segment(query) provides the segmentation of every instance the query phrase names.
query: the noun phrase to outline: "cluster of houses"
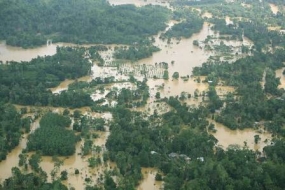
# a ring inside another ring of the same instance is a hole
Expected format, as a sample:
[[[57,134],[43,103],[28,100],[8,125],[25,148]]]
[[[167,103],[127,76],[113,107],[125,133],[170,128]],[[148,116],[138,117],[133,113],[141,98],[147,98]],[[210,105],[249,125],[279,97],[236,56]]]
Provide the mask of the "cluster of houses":
[[[180,154],[172,152],[173,153],[168,154],[168,157],[172,159],[183,159],[187,162],[190,162],[191,160],[191,158],[184,154]],[[204,157],[198,157],[197,160],[198,160],[202,162],[206,161],[204,159]],[[153,151],[149,152],[152,154],[158,154],[157,152]]]

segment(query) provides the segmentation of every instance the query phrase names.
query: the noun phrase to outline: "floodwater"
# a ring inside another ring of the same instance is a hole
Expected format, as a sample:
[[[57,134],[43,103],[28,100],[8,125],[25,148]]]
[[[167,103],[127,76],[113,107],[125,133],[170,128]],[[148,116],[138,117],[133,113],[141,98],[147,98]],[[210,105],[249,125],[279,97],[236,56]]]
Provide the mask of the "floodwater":
[[[226,16],[225,19],[225,21],[227,25],[232,24],[233,24],[233,22],[229,16]]]
[[[137,190],[159,190],[161,189],[163,185],[161,181],[157,181],[156,182],[155,177],[157,173],[157,170],[153,168],[142,168],[143,179],[141,183],[138,187]]]
[[[202,18],[212,18],[213,17],[212,13],[208,12],[205,12],[202,16]]]
[[[63,164],[59,166],[56,173],[56,177],[60,177],[60,172],[66,170],[68,173],[68,179],[64,182],[69,188],[73,187],[76,189],[84,189],[86,183],[84,178],[90,178],[91,180],[90,184],[96,184],[99,182],[97,178],[102,174],[103,175],[105,170],[116,169],[116,164],[108,162],[105,165],[104,163],[92,169],[93,168],[88,167],[88,160],[91,156],[100,157],[102,161],[102,154],[105,149],[106,151],[105,144],[110,133],[108,130],[105,132],[96,132],[99,136],[98,138],[94,139],[93,144],[102,148],[102,153],[92,153],[92,155],[84,156],[81,155],[81,148],[85,142],[78,142],[76,146],[76,153],[69,157],[59,157],[57,158],[63,162]],[[21,154],[22,150],[26,148],[27,138],[27,134],[23,135],[19,145],[8,154],[6,160],[0,162],[0,182],[3,181],[12,175],[11,171],[12,167],[18,166],[19,158],[19,154]],[[54,160],[49,156],[43,156],[40,165],[43,170],[47,173],[48,177],[48,182],[52,181],[51,172],[56,169]],[[112,117],[110,113],[102,114],[98,114],[92,115],[110,120]],[[31,131],[32,132],[39,127],[39,119],[32,124]],[[78,175],[74,174],[76,168],[80,171]],[[61,112],[63,109],[55,109],[54,112]],[[29,153],[30,156],[33,153]]]
[[[4,63],[7,61],[18,61],[16,62],[25,61],[29,61],[34,58],[39,57],[37,56],[53,55],[56,53],[56,49],[57,45],[61,45],[60,43],[58,44],[52,44],[47,46],[43,46],[32,49],[25,49],[18,47],[14,47],[6,45],[7,44],[3,41],[1,42],[0,43],[0,60],[4,62]]]
[[[19,145],[8,154],[6,160],[0,162],[0,183],[11,176],[12,176],[12,171],[10,170],[14,167],[18,166],[19,160],[19,156],[22,152],[22,150],[26,148],[27,140],[28,135],[26,134],[21,137]],[[35,129],[39,127],[39,120],[36,120],[31,126],[31,132],[35,130]]]
[[[152,57],[144,59],[138,61],[138,64],[149,64],[153,65],[156,63],[166,62],[168,65],[169,80],[157,79],[149,79],[148,82],[150,89],[155,88],[160,85],[164,84],[164,89],[160,91],[162,93],[162,97],[179,96],[183,92],[189,93],[193,95],[194,91],[198,89],[202,91],[207,89],[207,84],[202,84],[196,83],[191,77],[193,67],[202,65],[203,61],[204,63],[212,53],[206,52],[201,48],[194,46],[193,43],[194,40],[205,40],[208,35],[213,35],[214,33],[210,28],[209,23],[204,23],[202,30],[198,33],[193,35],[191,38],[178,40],[172,40],[170,44],[160,39],[157,36],[155,45],[159,47],[162,50],[154,53]],[[184,77],[184,79],[181,78],[177,79],[172,79],[173,72],[178,72],[180,77]],[[169,27],[176,23],[170,22]]]
[[[215,90],[216,90],[218,96],[219,96],[222,100],[224,95],[225,96],[229,93],[233,93],[235,92],[235,88],[232,86],[216,86]]]
[[[71,113],[69,114],[73,114],[75,110],[77,110],[81,112],[81,114],[90,116],[91,117],[100,117],[105,119],[106,120],[110,120],[112,119],[112,115],[110,112],[100,113],[92,112],[90,108],[91,107],[87,107],[75,108],[73,109],[60,107],[44,106],[31,106],[15,105],[15,106],[19,112],[21,108],[27,108],[27,114],[24,115],[30,115],[35,113],[39,113],[41,114],[52,111],[52,112],[56,113],[63,114],[64,110],[66,109]]]
[[[59,93],[63,91],[68,89],[68,85],[69,85],[75,82],[76,81],[83,81],[90,82],[92,80],[90,76],[83,76],[85,77],[81,77],[75,80],[67,79],[59,84],[57,87],[51,88],[49,89],[53,92],[51,93]]]
[[[93,45],[91,44],[85,44],[81,45],[69,43],[53,43],[48,45],[44,45],[39,47],[29,49],[25,49],[20,47],[15,47],[7,45],[6,45],[5,41],[0,41],[0,60],[4,63],[7,61],[15,61],[19,62],[24,61],[29,61],[40,56],[50,56],[55,54],[57,46],[61,47],[66,46],[70,46],[89,47]]]
[[[15,47],[7,45],[6,45],[5,41],[1,41],[0,44],[0,60],[4,63],[7,61],[15,61],[19,62],[24,61],[29,61],[40,56],[50,56],[55,54],[56,52],[56,47],[58,46],[62,47],[63,46],[76,46],[78,45],[67,43],[57,43],[48,45],[44,45],[39,47],[30,49],[26,49],[19,47]]]
[[[280,78],[280,86],[279,84],[278,88],[282,88],[285,89],[285,77],[283,73],[284,69],[284,68],[281,69],[276,70],[275,74],[276,72],[276,77],[279,78]]]
[[[198,47],[193,45],[193,40],[205,40],[209,34],[209,36],[214,35],[214,32],[210,28],[209,24],[205,22],[202,29],[199,33],[194,34],[189,38],[182,38],[181,40],[177,40],[173,39],[168,45],[167,40],[163,41],[157,37],[156,40],[155,45],[162,49],[160,51],[154,53],[152,57],[140,60],[138,63],[141,64],[153,64],[157,63],[164,62],[168,63],[169,68],[168,68],[170,79],[174,72],[179,72],[180,76],[184,76],[191,75],[192,71],[192,67],[199,66],[206,61],[211,54]],[[169,23],[169,27],[173,26],[176,22],[172,21]],[[171,64],[172,60],[175,63]]]
[[[167,97],[174,96],[180,96],[182,92],[183,93],[191,94],[192,97],[197,89],[200,93],[204,91],[207,91],[208,87],[208,83],[198,83],[193,79],[195,78],[189,78],[188,82],[181,79],[173,79],[165,80],[161,79],[151,80],[148,81],[148,86],[149,84],[150,88],[155,88],[155,87],[164,85],[163,89],[157,91],[160,92],[162,98]]]
[[[197,47],[193,45],[193,41],[196,40],[203,41],[209,36],[215,35],[208,23],[204,23],[202,30],[198,33],[187,39],[183,38],[180,40],[173,40],[169,43],[160,39],[159,40],[159,35],[155,37],[155,45],[161,48],[161,51],[154,53],[152,57],[140,60],[134,64],[141,65],[145,64],[148,65],[156,65],[154,64],[164,62],[168,63],[169,80],[163,80],[159,79],[155,80],[149,79],[150,88],[154,88],[159,83],[165,83],[165,90],[162,92],[164,97],[175,96],[179,96],[183,91],[192,94],[197,89],[200,91],[204,91],[207,87],[207,85],[199,84],[195,82],[190,78],[188,80],[186,76],[191,76],[192,68],[196,66],[199,66],[209,58],[209,56],[213,55],[213,52],[205,52],[203,47]],[[0,48],[0,60],[5,61],[9,60],[22,61],[28,61],[38,56],[48,55],[52,55],[56,53],[56,46],[69,46],[75,44],[61,43],[53,44],[32,49],[25,49],[6,46],[5,43],[1,43]],[[84,77],[77,80],[88,81],[96,77],[108,77],[113,76],[118,81],[127,80],[129,76],[124,75],[124,73],[119,73],[116,67],[100,67],[95,63],[93,65],[91,78],[89,77]],[[67,89],[69,84],[73,82],[72,80],[65,80],[57,87],[51,89],[53,93],[58,93],[63,90]],[[171,80],[174,72],[179,72],[180,76],[185,77],[186,79]],[[231,41],[224,43],[234,46],[241,46],[240,42]],[[175,21],[170,21],[168,29],[175,24]],[[244,40],[243,44],[247,45],[247,40]],[[110,46],[109,49],[114,49],[115,46]],[[101,57],[107,58],[108,54]],[[112,59],[110,54],[108,59]],[[163,72],[159,70],[158,72]]]
[[[266,28],[269,30],[278,31],[280,31],[281,27],[282,26],[270,26]]]
[[[223,147],[224,148],[228,148],[230,144],[231,145],[239,145],[240,147],[244,147],[246,141],[246,144],[249,149],[262,151],[263,147],[264,147],[270,144],[272,138],[270,133],[263,131],[265,130],[260,130],[260,132],[256,131],[252,129],[236,130],[232,130],[220,123],[218,123],[212,120],[209,120],[209,122],[214,124],[217,131],[214,133],[210,133],[215,136],[216,139],[218,139],[218,145]],[[261,139],[259,143],[255,145],[254,138],[255,135],[259,135]]]
[[[19,161],[19,157],[17,157],[21,154],[22,150],[26,147],[27,138],[27,135],[26,135],[24,136],[23,136],[20,142],[19,146],[18,146],[10,152],[7,156],[6,160],[0,162],[0,183],[11,176],[12,176],[12,172],[11,171],[12,167],[13,167],[17,166]]]
[[[276,15],[277,14],[279,10],[277,5],[273,4],[269,4],[271,9],[272,13]]]
[[[72,187],[79,190],[84,188],[86,184],[85,179],[90,177],[91,181],[88,185],[94,185],[99,183],[98,179],[100,175],[103,175],[105,170],[115,169],[115,164],[108,162],[105,165],[104,163],[99,166],[92,168],[88,167],[89,164],[88,159],[92,157],[100,157],[102,161],[102,153],[93,153],[90,155],[85,156],[81,155],[81,148],[85,142],[79,142],[76,146],[76,153],[69,157],[58,157],[59,160],[63,161],[63,164],[58,167],[58,171],[56,173],[57,178],[60,176],[60,172],[64,170],[68,172],[68,179],[64,183],[67,187],[71,188]],[[40,165],[44,171],[46,171],[48,175],[48,180],[50,183],[52,179],[51,172],[56,170],[55,163],[50,156],[43,156]],[[99,146],[105,151],[105,144],[109,134],[108,130],[107,132],[102,132],[98,133],[100,137],[94,140],[94,145]],[[75,174],[75,169],[79,169],[79,174]]]

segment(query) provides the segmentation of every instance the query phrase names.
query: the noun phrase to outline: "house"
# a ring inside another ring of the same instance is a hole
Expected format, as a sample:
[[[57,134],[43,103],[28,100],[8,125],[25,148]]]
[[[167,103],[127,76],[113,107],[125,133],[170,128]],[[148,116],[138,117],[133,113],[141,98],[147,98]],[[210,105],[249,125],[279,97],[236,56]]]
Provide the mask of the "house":
[[[204,162],[204,157],[198,157],[197,160],[201,160],[199,161]]]
[[[176,158],[180,156],[176,153],[170,153],[168,156],[171,158]]]

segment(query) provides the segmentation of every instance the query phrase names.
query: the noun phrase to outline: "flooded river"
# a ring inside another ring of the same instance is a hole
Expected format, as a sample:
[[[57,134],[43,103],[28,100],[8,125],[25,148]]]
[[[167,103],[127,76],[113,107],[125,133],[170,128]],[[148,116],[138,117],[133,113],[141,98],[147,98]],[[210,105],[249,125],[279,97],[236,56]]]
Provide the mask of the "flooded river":
[[[4,62],[9,61],[19,61],[17,62],[24,61],[30,61],[30,60],[39,56],[52,55],[53,55],[56,53],[56,49],[57,45],[62,45],[60,44],[52,44],[48,46],[43,46],[32,49],[25,49],[18,47],[14,47],[6,45],[7,44],[3,41],[1,42],[0,43],[0,60]]]
[[[0,60],[4,63],[7,61],[15,61],[19,62],[24,61],[29,61],[40,56],[50,56],[55,54],[57,46],[61,47],[66,46],[72,46],[89,47],[93,45],[91,44],[80,45],[69,43],[56,43],[42,46],[30,49],[26,49],[19,47],[15,47],[7,45],[6,45],[5,41],[0,41]]]
[[[19,158],[19,156],[24,148],[26,148],[27,139],[27,135],[23,136],[20,142],[19,146],[18,146],[10,152],[7,156],[6,160],[0,162],[0,183],[4,181],[4,179],[6,179],[12,175],[12,173],[11,169],[14,167],[18,166]]]
[[[18,166],[19,160],[19,156],[22,152],[22,150],[26,148],[27,140],[28,135],[26,134],[24,135],[23,135],[18,146],[10,152],[7,156],[6,160],[0,162],[0,182],[7,178],[9,178],[12,174],[11,168]],[[39,120],[36,120],[31,126],[31,131],[33,131],[37,128],[39,127]]]

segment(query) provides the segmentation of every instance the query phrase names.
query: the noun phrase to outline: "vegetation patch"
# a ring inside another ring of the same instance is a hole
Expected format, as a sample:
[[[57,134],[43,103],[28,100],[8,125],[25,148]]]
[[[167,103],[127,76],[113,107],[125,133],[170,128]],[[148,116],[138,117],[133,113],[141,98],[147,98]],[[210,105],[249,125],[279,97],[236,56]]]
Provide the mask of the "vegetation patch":
[[[75,151],[75,145],[78,139],[75,135],[73,131],[66,129],[71,123],[70,117],[60,115],[55,113],[50,112],[45,114],[40,121],[40,127],[33,133],[28,137],[27,150],[30,151],[42,151],[43,155],[47,155],[51,156],[56,155],[66,156],[73,155]]]

